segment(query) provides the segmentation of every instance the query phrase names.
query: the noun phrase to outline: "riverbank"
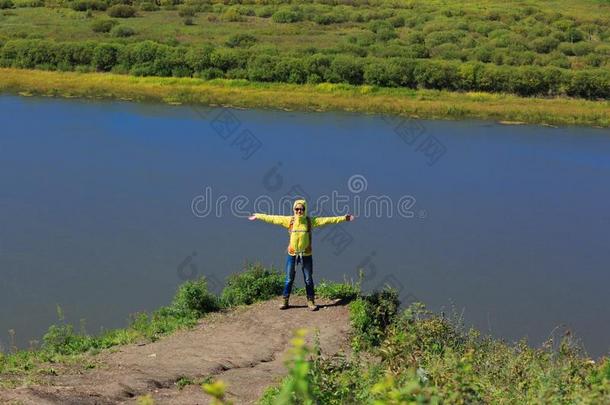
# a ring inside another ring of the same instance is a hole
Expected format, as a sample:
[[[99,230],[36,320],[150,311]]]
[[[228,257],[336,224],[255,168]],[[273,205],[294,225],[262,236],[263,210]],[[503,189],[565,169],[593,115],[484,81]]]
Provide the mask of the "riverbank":
[[[425,119],[475,119],[517,123],[552,125],[579,125],[601,127],[610,127],[610,101],[594,101],[561,97],[553,98],[528,98],[511,95],[476,92],[463,93],[433,90],[417,90],[401,88],[383,88],[324,83],[315,85],[299,85],[276,83],[257,83],[244,80],[215,79],[207,81],[191,78],[140,77],[103,73],[60,72],[3,68],[0,72],[0,92],[59,97],[73,97],[161,102],[173,104],[206,105],[218,105],[242,108],[264,108],[311,111],[345,111],[375,114],[386,114]]]
[[[234,309],[201,319],[195,327],[176,332],[155,342],[125,345],[96,355],[82,355],[82,362],[67,366],[54,366],[54,373],[39,374],[37,383],[23,385],[0,391],[0,403],[41,403],[49,400],[54,403],[105,404],[130,403],[136,399],[138,403],[159,404],[207,404],[210,399],[201,386],[219,379],[228,387],[227,398],[237,404],[255,404],[268,386],[277,384],[287,373],[284,361],[290,350],[293,331],[300,328],[319,331],[319,343],[323,355],[332,356],[343,350],[349,350],[349,310],[346,305],[321,299],[319,311],[314,312],[307,310],[305,296],[293,297],[293,307],[285,311],[278,310],[281,297]],[[313,343],[313,332],[308,340]]]
[[[53,355],[64,353],[64,357],[50,357],[44,362],[35,362],[31,351],[11,354],[8,362],[0,356],[0,402],[32,404],[48,401],[55,403],[112,404],[136,400],[140,403],[207,403],[209,394],[239,403],[283,405],[308,402],[331,404],[358,403],[366,404],[403,402],[440,403],[607,403],[610,398],[610,361],[606,356],[594,361],[581,350],[576,339],[569,332],[557,340],[553,336],[539,348],[531,348],[524,339],[511,344],[467,328],[458,314],[440,315],[430,312],[421,303],[414,303],[403,310],[396,290],[386,289],[362,295],[359,283],[318,283],[319,311],[308,311],[301,289],[296,292],[287,311],[279,311],[282,274],[256,267],[230,277],[221,295],[217,298],[208,292],[205,281],[187,282],[180,287],[171,305],[155,312],[153,323],[145,322],[147,329],[155,325],[155,339],[145,339],[141,333],[121,342],[108,342],[104,350],[95,343],[105,339],[73,334],[70,330],[45,336],[43,351]],[[193,321],[191,327],[160,328],[168,319],[188,318]],[[131,325],[132,333],[143,329],[137,325]]]

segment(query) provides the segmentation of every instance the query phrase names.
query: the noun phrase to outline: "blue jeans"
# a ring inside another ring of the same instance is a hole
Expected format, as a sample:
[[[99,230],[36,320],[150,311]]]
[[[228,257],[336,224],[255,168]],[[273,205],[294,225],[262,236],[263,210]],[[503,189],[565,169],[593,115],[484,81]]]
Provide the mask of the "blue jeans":
[[[302,256],[302,270],[304,278],[306,290],[306,294],[308,298],[313,299],[314,295],[313,266],[312,257],[311,255],[309,256]],[[287,255],[285,271],[286,275],[283,296],[288,297],[290,296],[295,276],[296,261],[297,257],[295,256]]]

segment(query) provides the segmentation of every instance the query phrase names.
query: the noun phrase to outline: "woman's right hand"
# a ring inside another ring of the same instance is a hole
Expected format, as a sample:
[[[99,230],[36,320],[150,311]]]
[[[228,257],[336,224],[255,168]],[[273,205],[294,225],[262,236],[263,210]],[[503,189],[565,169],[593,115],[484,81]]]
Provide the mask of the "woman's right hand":
[[[252,215],[247,218],[251,221],[256,220],[256,216],[254,215]]]

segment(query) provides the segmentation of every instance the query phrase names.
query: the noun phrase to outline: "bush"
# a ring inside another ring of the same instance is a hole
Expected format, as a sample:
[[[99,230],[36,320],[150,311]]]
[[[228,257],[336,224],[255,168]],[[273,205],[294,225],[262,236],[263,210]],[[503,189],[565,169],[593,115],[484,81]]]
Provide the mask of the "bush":
[[[217,311],[220,307],[218,298],[208,291],[206,277],[202,277],[194,281],[188,281],[180,286],[172,302],[171,307],[176,313],[182,316],[191,316],[200,317],[207,313]]]
[[[436,58],[448,60],[455,59],[460,60],[464,58],[464,54],[462,50],[456,45],[451,43],[445,43],[430,49],[429,53],[431,58]]]
[[[72,324],[63,324],[61,325],[52,325],[43,337],[43,350],[58,354],[65,355],[75,354],[84,352],[91,348],[94,338],[84,334],[78,334],[74,333]]]
[[[577,71],[573,74],[567,92],[569,95],[591,99],[598,99],[596,98],[606,99],[610,98],[610,71],[602,69],[585,69]]]
[[[275,7],[271,6],[264,6],[256,9],[256,16],[260,17],[261,18],[268,18],[272,16],[276,10]]]
[[[15,3],[16,8],[17,7],[22,8],[33,8],[44,7],[44,4],[45,5],[43,0],[20,0]]]
[[[240,33],[232,35],[225,43],[228,47],[234,48],[235,47],[249,47],[253,45],[257,40],[255,36],[251,34],[245,33]]]
[[[395,87],[399,86],[399,79],[392,70],[389,62],[384,60],[377,61],[367,64],[364,70],[364,83],[371,85],[386,87]]]
[[[183,23],[188,26],[190,26],[194,25],[194,22],[192,17],[186,17],[183,19]]]
[[[196,73],[196,77],[198,77],[205,80],[209,80],[217,78],[221,78],[224,76],[224,72],[222,70],[215,68],[209,68],[200,71]]]
[[[93,22],[91,27],[93,32],[102,33],[106,33],[110,32],[113,27],[118,23],[114,20],[106,19],[108,20],[97,20]]]
[[[115,37],[129,37],[135,35],[136,33],[134,29],[130,27],[126,26],[115,26],[117,27],[113,27],[111,31],[111,35]]]
[[[9,9],[14,8],[14,4],[12,0],[0,0],[0,9]]]
[[[328,82],[338,83],[342,82],[357,85],[362,84],[364,79],[364,66],[360,58],[356,58],[338,54],[332,62],[326,78]]]
[[[279,272],[272,270],[268,270],[258,264],[249,264],[244,272],[232,275],[228,279],[226,285],[221,294],[221,300],[223,304],[228,307],[239,305],[247,305],[259,301],[269,299],[282,294],[284,282],[284,276]]]
[[[206,45],[194,47],[190,47],[186,54],[185,59],[186,64],[194,71],[197,72],[202,71],[211,67],[212,65],[211,59],[211,55],[214,50],[214,46],[207,43]]]
[[[454,43],[458,41],[463,35],[463,33],[456,31],[438,31],[430,33],[426,36],[425,40],[425,44],[428,48],[432,48],[446,43]]]
[[[532,41],[531,45],[534,50],[539,53],[548,53],[556,49],[560,42],[558,39],[551,37],[541,37],[543,38],[538,38]]]
[[[92,60],[92,64],[95,69],[99,71],[110,71],[117,63],[119,55],[123,46],[118,44],[100,44],[95,47],[93,54]]]
[[[109,16],[116,18],[130,18],[136,16],[136,9],[132,6],[120,4],[112,6],[108,10]]]
[[[161,10],[160,9],[160,7],[154,3],[152,2],[144,2],[140,4],[140,10],[147,12],[152,12]]]
[[[574,44],[573,45],[572,50],[574,55],[579,56],[583,56],[592,53],[595,48],[595,45],[591,43],[587,42],[579,42]]]
[[[178,15],[181,17],[194,17],[196,14],[196,9],[192,7],[188,6],[184,6],[179,8]]]
[[[444,89],[455,90],[458,86],[458,64],[454,62],[430,60],[432,61],[422,62],[417,64],[414,69],[414,79],[418,86],[418,87],[434,89]]]
[[[385,336],[386,329],[389,327],[396,317],[400,303],[398,298],[398,294],[396,290],[389,288],[380,291],[376,291],[369,295],[354,301],[350,304],[350,321],[354,334],[353,344],[355,349],[364,349],[377,346],[381,343]]]
[[[103,11],[107,9],[107,3],[101,0],[78,0],[71,3],[71,8],[76,11],[98,10]]]
[[[272,20],[277,23],[292,23],[300,21],[303,19],[303,14],[299,9],[295,8],[281,8],[272,15]]]
[[[357,299],[360,294],[360,286],[351,282],[344,282],[340,283],[324,280],[323,280],[315,284],[315,293],[317,297],[333,300],[351,301]],[[304,288],[300,288],[294,292],[301,295],[306,295],[306,292]]]
[[[229,7],[222,15],[222,19],[223,21],[232,22],[240,22],[245,20],[245,18],[234,5],[233,7]]]

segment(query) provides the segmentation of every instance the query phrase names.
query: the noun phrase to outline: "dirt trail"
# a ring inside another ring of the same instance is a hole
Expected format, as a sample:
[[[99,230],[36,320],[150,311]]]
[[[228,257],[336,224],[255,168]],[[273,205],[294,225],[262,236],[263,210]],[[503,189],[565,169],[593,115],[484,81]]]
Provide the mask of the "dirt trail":
[[[185,386],[181,391],[175,384],[182,376],[194,381],[210,376],[221,379],[228,384],[228,398],[239,404],[250,404],[256,402],[266,387],[279,381],[286,371],[283,361],[294,330],[303,326],[310,331],[309,338],[311,342],[315,330],[319,330],[320,346],[324,354],[331,355],[343,349],[348,350],[349,315],[347,307],[343,304],[320,300],[321,310],[313,312],[306,309],[304,297],[293,297],[290,304],[295,306],[282,312],[278,308],[280,301],[276,299],[204,318],[194,329],[177,332],[154,343],[121,346],[112,351],[105,351],[91,358],[96,368],[70,367],[59,371],[58,376],[49,376],[45,384],[0,391],[0,403],[47,404],[101,404],[134,403],[137,396],[151,394],[157,404],[208,404],[209,399],[197,384]]]

